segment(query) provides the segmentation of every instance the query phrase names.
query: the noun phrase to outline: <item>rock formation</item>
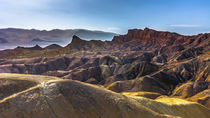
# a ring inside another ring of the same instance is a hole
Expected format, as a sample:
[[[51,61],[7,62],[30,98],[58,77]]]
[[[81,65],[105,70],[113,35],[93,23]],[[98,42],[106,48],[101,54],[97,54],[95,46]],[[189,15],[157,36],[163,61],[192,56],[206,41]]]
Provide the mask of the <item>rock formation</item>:
[[[118,93],[147,97],[153,99],[157,98],[159,96],[165,96],[178,98],[187,100],[197,102],[210,108],[209,103],[209,84],[210,80],[209,75],[210,71],[210,34],[202,34],[191,36],[185,36],[175,33],[157,31],[147,28],[143,30],[137,29],[129,30],[126,35],[115,36],[112,41],[100,41],[93,40],[89,41],[81,39],[77,36],[73,36],[72,42],[65,47],[51,50],[43,48],[39,50],[35,50],[30,48],[17,48],[13,50],[8,50],[0,51],[0,73],[16,73],[27,74],[46,75],[59,77],[64,79],[77,80],[88,83],[99,85]]]
[[[52,44],[50,45],[45,47],[45,49],[61,49],[63,47],[57,44]]]

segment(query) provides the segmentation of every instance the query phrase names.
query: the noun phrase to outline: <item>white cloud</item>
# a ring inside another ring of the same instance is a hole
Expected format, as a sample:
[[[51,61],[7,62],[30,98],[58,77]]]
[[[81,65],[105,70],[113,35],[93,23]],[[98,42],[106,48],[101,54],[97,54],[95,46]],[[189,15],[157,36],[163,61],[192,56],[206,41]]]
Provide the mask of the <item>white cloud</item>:
[[[50,5],[50,2],[55,0],[0,0],[0,19],[1,23],[0,24],[0,28],[13,27],[36,28],[50,28],[54,26],[51,24],[55,24],[59,21],[56,21],[56,18],[52,17],[55,14],[48,14],[48,9]],[[58,16],[57,20],[59,18]]]
[[[14,6],[12,5],[21,6],[39,6],[44,5],[42,4],[48,2],[51,0],[0,0],[1,5],[10,5]]]
[[[187,24],[176,24],[174,25],[169,25],[172,27],[177,27],[186,28],[190,28],[201,27],[201,25]]]
[[[108,26],[107,31],[112,32],[118,33],[120,30],[120,28],[116,27],[109,27]]]
[[[55,1],[53,0],[0,0],[0,10],[6,11],[8,10],[13,11],[11,10],[15,11],[19,11],[34,10],[47,9],[49,7],[49,3],[52,1]]]

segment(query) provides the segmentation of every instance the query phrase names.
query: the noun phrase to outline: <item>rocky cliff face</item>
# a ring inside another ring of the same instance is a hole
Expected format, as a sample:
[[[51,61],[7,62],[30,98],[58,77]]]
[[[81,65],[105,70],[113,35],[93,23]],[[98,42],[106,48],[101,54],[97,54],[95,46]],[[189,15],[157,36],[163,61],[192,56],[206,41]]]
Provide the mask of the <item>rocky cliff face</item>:
[[[120,93],[132,94],[138,96],[144,96],[155,99],[157,96],[166,96],[179,98],[197,102],[202,104],[209,108],[210,98],[209,90],[210,88],[209,70],[210,62],[210,34],[201,34],[193,36],[185,36],[174,33],[160,31],[156,31],[151,29],[146,28],[142,30],[137,29],[131,30],[130,29],[126,35],[115,36],[112,41],[94,41],[96,40],[89,41],[83,40],[77,36],[73,36],[72,42],[68,45],[62,48],[51,50],[47,49],[33,50],[30,48],[25,48],[1,51],[0,54],[0,73],[11,73],[32,74],[56,76],[61,78],[75,80],[93,84],[101,85],[110,90]]]
[[[80,39],[78,36],[74,35],[72,39],[72,42],[68,45],[65,47],[69,50],[77,50],[75,51],[80,50],[93,50],[93,49],[95,50],[101,48],[103,48],[104,44],[102,41],[98,40],[94,40],[88,41]]]

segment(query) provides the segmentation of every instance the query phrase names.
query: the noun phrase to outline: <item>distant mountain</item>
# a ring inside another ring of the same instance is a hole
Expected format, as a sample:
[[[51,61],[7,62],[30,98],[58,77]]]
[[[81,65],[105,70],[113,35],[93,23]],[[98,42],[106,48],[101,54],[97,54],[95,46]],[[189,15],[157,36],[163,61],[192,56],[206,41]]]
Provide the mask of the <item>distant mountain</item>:
[[[36,45],[32,47],[26,47],[16,46],[18,47],[13,50],[21,49],[24,50],[26,49],[29,50],[42,50],[42,47],[38,46],[40,45]]]
[[[30,30],[24,29],[6,28],[8,29],[0,29],[0,43],[6,43],[19,45],[20,44],[27,44],[25,45],[31,44],[48,45],[54,43],[56,43],[60,45],[64,45],[69,43],[69,40],[71,43],[72,36],[75,35],[76,35],[86,40],[110,40],[114,37],[112,36],[119,35],[114,33],[108,32],[98,31],[94,31],[82,29],[72,29],[64,30],[56,29],[48,31],[44,30],[40,30],[32,29]]]
[[[8,41],[6,39],[2,38],[0,38],[0,44],[3,43],[8,43]]]
[[[45,47],[45,49],[59,49],[63,47],[61,46],[56,44],[52,44],[50,45]]]
[[[45,41],[38,38],[36,38],[31,41],[33,42],[43,42]]]

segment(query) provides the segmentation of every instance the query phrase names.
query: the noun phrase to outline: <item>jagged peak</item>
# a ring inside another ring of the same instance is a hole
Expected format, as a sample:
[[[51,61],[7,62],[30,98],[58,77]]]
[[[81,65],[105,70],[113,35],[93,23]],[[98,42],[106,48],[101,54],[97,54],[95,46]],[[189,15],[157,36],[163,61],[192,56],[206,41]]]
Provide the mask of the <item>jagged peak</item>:
[[[145,27],[143,31],[156,31],[156,30],[146,27]]]
[[[101,48],[104,44],[105,43],[99,40],[89,40],[91,41],[84,40],[75,35],[72,37],[72,42],[66,46],[67,48],[72,49],[82,50],[82,49],[86,50],[85,49],[97,48]]]
[[[42,48],[37,44],[33,47],[36,48]]]
[[[79,47],[85,44],[87,41],[86,41],[75,35],[73,35],[72,38],[71,43],[68,44],[67,47],[73,47],[71,46],[76,47],[74,46]]]
[[[59,49],[63,47],[57,44],[52,44],[47,46],[46,45],[45,49]]]
[[[72,39],[80,39],[78,36],[74,35],[73,35]]]
[[[129,29],[127,34],[138,31],[144,31],[141,29]]]
[[[25,48],[26,49],[37,50],[41,50],[43,48],[41,47],[37,44],[33,47]]]
[[[146,26],[143,30],[141,29],[136,29],[138,28],[133,29],[129,29],[128,32],[128,34],[134,32],[142,32],[155,31],[157,30],[155,30],[147,27]],[[157,32],[161,32],[159,31],[157,31]]]
[[[143,30],[141,29],[132,29],[128,30],[128,34],[127,32],[128,36],[130,34],[131,35],[137,33],[148,33],[155,32],[159,32],[161,31],[157,31],[153,29],[151,29],[147,27],[146,26]]]
[[[24,47],[18,46],[14,49],[26,49],[37,50],[41,50],[43,48],[41,47],[37,44],[35,46],[31,47]]]
[[[71,44],[79,43],[83,42],[87,42],[86,41],[81,39],[81,38],[75,35],[73,35]]]
[[[175,39],[180,40],[184,38],[185,40],[187,37],[176,33],[164,31],[159,31],[145,27],[147,28],[141,29],[132,29],[127,31],[129,32],[125,35],[115,36],[113,39],[114,42],[122,43],[123,42],[134,41],[134,42],[136,41],[142,44],[143,45],[160,46],[165,46],[173,43]],[[183,37],[181,38],[180,36],[181,36]],[[178,42],[180,41],[175,41]]]

